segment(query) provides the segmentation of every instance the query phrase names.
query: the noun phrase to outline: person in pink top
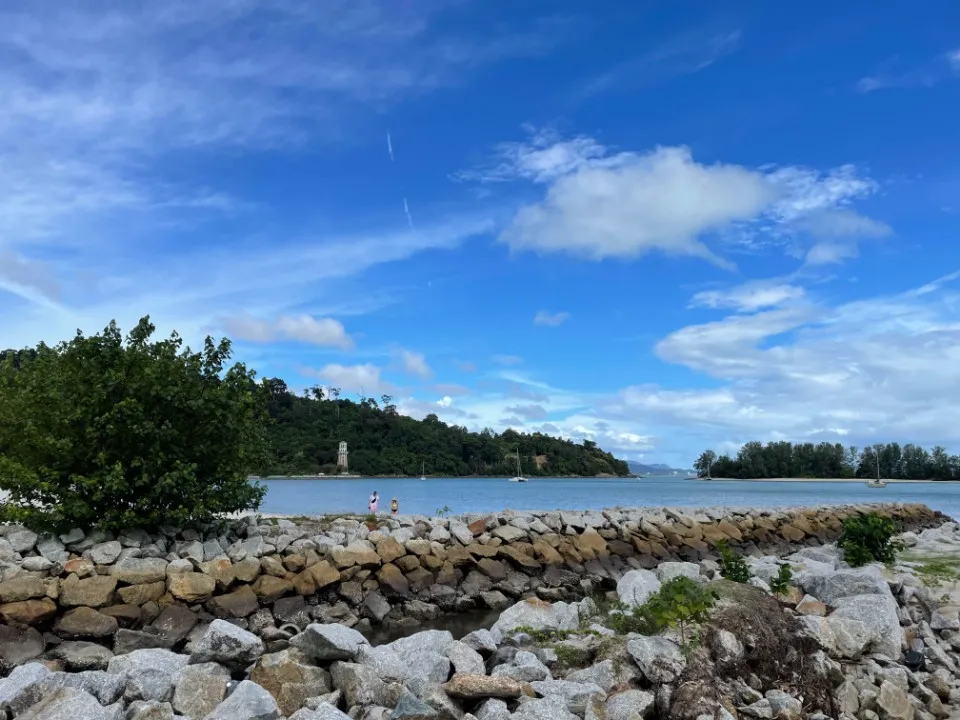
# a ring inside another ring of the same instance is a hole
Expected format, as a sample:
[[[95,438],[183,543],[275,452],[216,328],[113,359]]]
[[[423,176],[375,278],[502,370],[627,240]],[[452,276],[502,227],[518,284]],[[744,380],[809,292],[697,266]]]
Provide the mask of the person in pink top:
[[[375,515],[377,512],[379,501],[379,497],[377,491],[374,491],[370,497],[368,504],[368,508],[370,513]]]

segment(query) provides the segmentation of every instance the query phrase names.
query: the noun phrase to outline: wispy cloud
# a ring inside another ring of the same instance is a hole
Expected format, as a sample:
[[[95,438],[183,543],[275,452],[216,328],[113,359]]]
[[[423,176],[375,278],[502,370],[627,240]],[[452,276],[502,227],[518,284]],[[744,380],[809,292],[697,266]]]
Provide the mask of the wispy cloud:
[[[387,148],[390,161],[393,162],[394,160],[394,155],[393,146],[391,138],[391,135],[388,131],[386,137],[387,144]]]
[[[911,62],[895,55],[878,65],[874,72],[860,79],[856,85],[856,91],[865,94],[880,90],[894,88],[904,88],[931,87],[960,74],[960,49],[955,49],[918,62]]]
[[[558,327],[570,318],[570,313],[566,312],[558,312],[552,313],[542,310],[537,312],[532,322],[536,325],[551,327]]]
[[[415,231],[415,228],[412,216],[410,211],[408,202],[406,197],[403,197],[403,203],[404,211],[407,221],[408,226],[411,231]]]
[[[497,354],[491,357],[491,361],[498,365],[509,366],[515,366],[523,363],[523,358],[515,355],[501,354]]]
[[[420,353],[404,349],[400,353],[400,358],[402,365],[403,371],[407,373],[423,379],[428,379],[434,376],[434,370],[429,366],[424,355]]]

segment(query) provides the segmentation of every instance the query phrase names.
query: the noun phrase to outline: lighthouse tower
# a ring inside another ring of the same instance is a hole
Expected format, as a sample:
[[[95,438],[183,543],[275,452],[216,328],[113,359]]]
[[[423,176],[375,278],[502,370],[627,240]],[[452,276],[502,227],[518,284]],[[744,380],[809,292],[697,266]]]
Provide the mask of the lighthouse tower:
[[[337,465],[340,472],[344,473],[348,472],[348,455],[347,442],[342,440],[339,444]]]

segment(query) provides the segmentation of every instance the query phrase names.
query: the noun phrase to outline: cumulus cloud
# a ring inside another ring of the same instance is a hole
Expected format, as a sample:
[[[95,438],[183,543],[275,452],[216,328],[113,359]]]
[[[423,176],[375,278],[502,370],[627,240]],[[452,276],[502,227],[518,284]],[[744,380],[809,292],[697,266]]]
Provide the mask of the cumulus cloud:
[[[533,321],[535,325],[554,327],[560,326],[570,318],[570,313],[566,312],[559,312],[551,313],[542,309],[536,313]]]
[[[324,366],[318,370],[308,371],[305,374],[314,376],[322,380],[330,387],[338,387],[344,393],[364,392],[368,394],[374,394],[379,391],[391,389],[389,385],[382,380],[380,368],[372,364],[345,365],[333,363]]]
[[[342,349],[350,349],[354,347],[354,342],[340,322],[331,318],[318,318],[305,314],[293,316],[279,316],[271,320],[261,320],[247,313],[225,318],[221,321],[227,333],[237,339],[252,342],[265,343],[280,340],[289,340],[321,346],[338,347]]]
[[[414,375],[423,379],[429,379],[434,375],[433,371],[427,363],[424,354],[403,349],[400,353],[400,357],[404,371],[409,374]]]
[[[530,250],[544,253],[561,252],[588,259],[635,258],[651,251],[698,257],[724,268],[732,268],[732,263],[716,254],[705,242],[712,236],[723,236],[728,242],[741,237],[755,245],[758,233],[780,243],[785,235],[854,239],[887,235],[891,230],[883,223],[857,214],[848,206],[878,190],[878,185],[849,164],[823,172],[801,166],[752,168],[734,164],[704,164],[696,161],[688,147],[658,147],[645,152],[614,151],[589,137],[562,138],[555,133],[528,128],[528,141],[501,144],[494,149],[493,161],[476,169],[459,173],[457,179],[484,182],[529,181],[546,187],[541,200],[521,207],[499,237],[514,250]]]

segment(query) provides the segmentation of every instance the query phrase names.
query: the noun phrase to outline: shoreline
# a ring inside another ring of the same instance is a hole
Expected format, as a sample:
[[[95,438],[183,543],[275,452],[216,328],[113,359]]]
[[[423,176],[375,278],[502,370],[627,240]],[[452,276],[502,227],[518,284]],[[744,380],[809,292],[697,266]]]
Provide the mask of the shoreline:
[[[749,482],[753,483],[762,482],[791,483],[839,483],[866,484],[866,479],[862,478],[709,478],[696,478],[695,480],[702,482]],[[930,484],[934,483],[953,484],[960,482],[960,480],[912,479],[896,479],[880,478],[884,482],[891,484]]]

